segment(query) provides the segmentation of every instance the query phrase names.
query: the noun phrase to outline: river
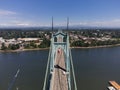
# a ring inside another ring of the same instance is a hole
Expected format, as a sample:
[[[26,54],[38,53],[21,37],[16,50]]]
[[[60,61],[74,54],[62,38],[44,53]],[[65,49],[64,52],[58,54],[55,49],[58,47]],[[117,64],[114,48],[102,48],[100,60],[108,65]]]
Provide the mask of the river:
[[[84,49],[72,49],[72,53],[74,66],[76,77],[77,82],[78,90],[107,90],[108,82],[108,81],[113,80],[114,80],[120,84],[120,47],[113,47],[109,48],[104,48]],[[8,88],[13,88],[10,90],[42,90],[43,83],[44,79],[45,71],[47,62],[48,54],[48,50],[43,50],[39,51],[31,51],[12,53],[0,53],[0,90],[8,90]],[[10,87],[10,84],[11,86],[13,82],[13,87]],[[17,74],[17,77],[14,76]],[[19,69],[19,73],[18,71]]]

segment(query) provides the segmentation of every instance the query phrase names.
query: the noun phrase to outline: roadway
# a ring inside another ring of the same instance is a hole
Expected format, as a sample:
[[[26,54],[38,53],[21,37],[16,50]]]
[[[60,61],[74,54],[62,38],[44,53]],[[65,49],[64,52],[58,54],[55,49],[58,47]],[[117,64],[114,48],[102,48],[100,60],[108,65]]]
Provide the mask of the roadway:
[[[62,49],[58,49],[58,51],[56,53],[55,63],[54,67],[53,76],[51,82],[52,83],[51,90],[68,90],[68,84],[67,79],[67,75],[65,74],[66,70],[65,63],[64,59],[65,59],[63,50]]]

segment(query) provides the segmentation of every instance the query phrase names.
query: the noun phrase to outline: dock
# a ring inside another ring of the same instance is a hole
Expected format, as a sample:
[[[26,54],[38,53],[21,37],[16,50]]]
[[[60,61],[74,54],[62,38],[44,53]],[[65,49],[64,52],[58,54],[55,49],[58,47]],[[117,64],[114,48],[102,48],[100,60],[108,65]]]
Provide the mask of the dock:
[[[109,84],[117,90],[120,90],[120,86],[117,82],[113,81],[109,81]]]

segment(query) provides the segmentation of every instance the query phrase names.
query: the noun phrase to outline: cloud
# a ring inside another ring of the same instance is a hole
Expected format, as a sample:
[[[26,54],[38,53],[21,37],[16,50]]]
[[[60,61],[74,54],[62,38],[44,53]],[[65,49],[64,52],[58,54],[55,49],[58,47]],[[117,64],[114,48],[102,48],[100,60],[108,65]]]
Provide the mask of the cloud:
[[[30,27],[35,26],[33,27],[38,26],[51,26],[51,23],[50,23],[39,21],[35,18],[34,20],[29,18],[26,18],[20,15],[20,12],[19,14],[16,12],[11,11],[7,10],[1,10],[0,8],[0,27],[13,26],[25,26]],[[101,27],[120,27],[120,18],[116,18],[118,19],[105,20],[91,21],[72,22],[72,19],[69,25],[72,26],[76,25],[79,26],[86,26]],[[68,24],[65,22],[56,22],[55,21],[54,26],[65,26]]]
[[[51,23],[43,22],[45,21],[41,22],[43,21],[37,21],[39,20],[35,18],[34,20],[27,17],[25,17],[24,13],[23,15],[19,13],[13,11],[0,9],[0,26],[51,26]],[[120,18],[116,18],[116,19],[107,20],[103,20],[93,21],[92,20],[90,21],[76,22],[72,22],[72,19],[69,25],[72,26],[76,25],[80,26],[78,25],[85,26],[90,26],[105,27],[120,27]],[[65,26],[67,25],[66,22],[58,22],[54,23],[54,26]]]
[[[112,19],[114,20],[110,20],[98,21],[87,21],[75,23],[72,23],[71,21],[70,25],[72,26],[76,25],[87,26],[91,26],[95,27],[93,26],[98,27],[120,27],[120,19]]]
[[[28,22],[20,21],[16,21],[12,20],[14,21],[4,22],[0,22],[0,26],[4,27],[9,26],[29,26],[33,25]]]
[[[120,19],[112,19],[114,20],[104,21],[94,22],[91,24],[98,26],[96,25],[100,26],[111,27],[120,27]]]
[[[0,9],[0,16],[9,15],[13,15],[17,14],[17,13],[13,11],[5,10]]]
[[[8,26],[12,27],[10,26],[15,27],[13,26],[18,27],[30,27],[35,26],[33,27],[38,26],[47,26],[45,24],[37,23],[33,21],[25,20],[9,20],[11,21],[0,22],[0,27],[10,27]]]

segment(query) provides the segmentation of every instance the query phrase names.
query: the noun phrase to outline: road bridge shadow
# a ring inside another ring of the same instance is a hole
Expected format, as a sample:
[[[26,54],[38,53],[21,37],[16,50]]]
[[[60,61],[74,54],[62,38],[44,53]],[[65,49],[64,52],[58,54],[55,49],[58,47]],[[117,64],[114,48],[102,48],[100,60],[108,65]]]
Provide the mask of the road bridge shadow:
[[[66,72],[66,69],[65,69],[58,65],[54,65],[54,67],[62,70]]]

